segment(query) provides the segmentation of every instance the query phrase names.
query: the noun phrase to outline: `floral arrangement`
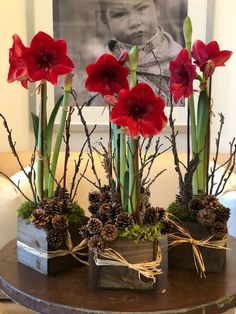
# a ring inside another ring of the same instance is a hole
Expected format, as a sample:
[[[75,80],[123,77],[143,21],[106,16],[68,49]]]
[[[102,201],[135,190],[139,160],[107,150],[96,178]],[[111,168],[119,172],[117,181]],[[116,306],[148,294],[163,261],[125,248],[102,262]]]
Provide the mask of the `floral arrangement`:
[[[1,114],[8,136],[10,147],[19,164],[20,168],[28,180],[32,193],[32,199],[26,196],[21,189],[20,184],[16,185],[11,179],[4,174],[2,174],[10,180],[21,193],[26,198],[27,202],[22,204],[18,210],[19,217],[29,220],[36,228],[43,228],[47,230],[47,238],[49,250],[54,250],[62,247],[68,234],[68,231],[73,224],[78,227],[84,220],[85,216],[84,212],[74,200],[78,186],[76,177],[79,172],[79,167],[81,163],[81,154],[76,164],[74,177],[71,186],[71,190],[67,189],[66,175],[67,171],[67,164],[69,156],[70,121],[73,110],[70,98],[73,94],[72,87],[72,73],[74,66],[67,54],[67,48],[65,40],[55,40],[50,36],[44,32],[40,32],[33,37],[29,47],[25,46],[18,35],[13,35],[13,44],[9,51],[9,65],[8,82],[20,82],[23,87],[27,89],[29,84],[34,83],[38,83],[36,90],[40,95],[40,102],[37,114],[32,113],[32,117],[35,139],[35,147],[31,159],[29,173],[24,169],[16,150],[11,131],[4,116]],[[47,82],[56,85],[60,75],[65,75],[64,95],[58,100],[48,118],[47,99]],[[59,154],[63,137],[66,143],[63,178],[58,182],[56,179],[56,172]],[[54,145],[53,147],[53,130],[56,117],[60,112],[61,116],[59,128]]]
[[[224,123],[224,117],[222,113],[220,115],[220,128],[216,141],[216,153],[213,159],[213,165],[209,170],[210,156],[210,144],[211,130],[212,110],[213,102],[211,97],[212,81],[212,77],[216,68],[220,66],[224,66],[226,61],[231,57],[232,51],[220,50],[218,43],[214,40],[207,44],[197,39],[192,46],[192,27],[190,19],[186,18],[184,28],[186,47],[182,49],[176,59],[170,62],[170,89],[176,103],[182,97],[188,99],[188,126],[187,149],[187,164],[186,166],[179,160],[176,142],[176,135],[173,117],[173,108],[172,106],[169,120],[173,135],[169,138],[173,145],[172,147],[175,163],[175,168],[179,177],[179,194],[175,202],[170,205],[168,211],[183,222],[197,222],[208,230],[209,234],[208,240],[220,240],[218,248],[224,247],[227,233],[227,224],[230,214],[230,210],[222,205],[219,201],[217,197],[223,190],[235,166],[236,149],[235,138],[230,143],[230,152],[228,160],[222,165],[226,168],[218,183],[214,182],[216,173],[222,166],[217,165],[222,128]],[[182,168],[183,164],[186,170],[185,176],[182,173]],[[197,81],[198,83],[197,90],[194,87]],[[212,248],[218,247],[213,245]],[[192,158],[190,155],[192,150]],[[176,236],[172,237],[176,240]]]

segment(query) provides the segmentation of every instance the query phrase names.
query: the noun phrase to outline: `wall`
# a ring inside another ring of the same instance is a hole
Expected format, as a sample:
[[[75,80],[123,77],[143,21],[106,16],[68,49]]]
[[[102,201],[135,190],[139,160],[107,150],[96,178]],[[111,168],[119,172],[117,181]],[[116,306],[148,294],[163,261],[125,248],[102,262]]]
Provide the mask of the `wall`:
[[[0,49],[0,87],[1,93],[0,112],[5,115],[9,123],[10,127],[14,129],[13,135],[17,143],[17,149],[21,151],[32,149],[33,137],[29,122],[28,93],[22,88],[20,84],[15,83],[9,84],[6,81],[8,70],[8,50],[12,43],[12,34],[17,33],[22,38],[23,42],[27,43],[26,13],[26,3],[31,1],[23,0],[12,0],[10,1],[0,1],[0,28],[2,35],[0,36],[1,40]],[[227,152],[229,140],[236,135],[236,125],[233,117],[236,117],[236,105],[235,86],[236,80],[235,76],[236,70],[236,41],[232,39],[231,33],[236,26],[236,20],[233,13],[236,12],[236,0],[213,0],[215,7],[215,12],[213,18],[213,38],[217,40],[222,48],[235,51],[234,55],[225,68],[217,68],[213,82],[213,94],[214,102],[213,111],[218,121],[217,113],[223,111],[226,119],[223,136],[221,151]],[[0,151],[9,151],[6,135],[0,123]],[[81,135],[76,136],[73,132],[71,150],[78,150],[82,144]],[[179,148],[182,152],[185,148],[185,134],[179,135]],[[96,134],[97,140],[101,137],[105,138],[107,136],[101,132]],[[216,134],[217,130],[217,126],[215,122],[211,133]],[[40,3],[39,9],[44,7],[41,0]],[[44,16],[50,13],[45,11],[41,14]],[[214,145],[214,137],[212,141],[212,150]],[[28,30],[28,31],[32,37],[32,30]]]

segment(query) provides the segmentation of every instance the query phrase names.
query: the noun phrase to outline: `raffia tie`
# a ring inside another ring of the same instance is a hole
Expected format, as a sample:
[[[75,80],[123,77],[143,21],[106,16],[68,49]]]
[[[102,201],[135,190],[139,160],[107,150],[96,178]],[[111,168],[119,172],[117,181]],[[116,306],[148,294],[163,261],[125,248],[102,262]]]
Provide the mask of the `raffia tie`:
[[[221,240],[211,241],[211,239],[215,236],[211,236],[205,239],[200,240],[196,239],[193,238],[187,228],[181,222],[177,217],[173,217],[179,222],[177,222],[172,219],[168,217],[168,221],[176,227],[178,231],[178,233],[172,233],[168,235],[168,238],[172,240],[169,246],[171,250],[171,248],[184,243],[189,243],[192,247],[193,257],[196,270],[200,275],[201,278],[206,276],[205,274],[206,270],[202,254],[199,247],[204,247],[214,249],[226,249],[224,250],[230,249],[225,246],[226,244],[227,236],[226,236]]]
[[[120,266],[127,267],[136,271],[138,274],[139,279],[141,280],[141,275],[152,280],[154,284],[156,281],[156,276],[162,274],[162,270],[157,268],[159,266],[162,259],[161,252],[159,247],[158,245],[157,256],[155,260],[150,262],[136,263],[130,263],[120,254],[115,250],[110,248],[106,249],[102,252],[98,254],[96,252],[94,255],[94,260],[96,265],[99,266]],[[101,256],[102,258],[99,257]]]
[[[52,258],[64,256],[70,254],[76,259],[80,262],[86,265],[89,263],[81,259],[76,255],[79,255],[84,256],[88,254],[80,252],[78,252],[84,249],[87,245],[87,241],[85,240],[81,241],[77,246],[73,247],[73,246],[70,233],[67,230],[67,235],[66,242],[68,249],[64,250],[61,249],[59,250],[48,251],[47,253],[41,252],[36,249],[29,246],[25,244],[20,241],[17,241],[17,246],[22,248],[28,252],[29,252],[39,257],[50,259]]]

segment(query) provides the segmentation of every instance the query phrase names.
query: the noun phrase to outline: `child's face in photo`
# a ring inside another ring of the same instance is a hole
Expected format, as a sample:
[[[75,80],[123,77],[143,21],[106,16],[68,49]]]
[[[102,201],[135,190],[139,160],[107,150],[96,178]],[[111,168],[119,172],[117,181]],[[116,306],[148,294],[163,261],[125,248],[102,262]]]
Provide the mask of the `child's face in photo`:
[[[157,8],[153,0],[132,0],[128,1],[120,0],[122,1],[109,2],[106,7],[106,18],[108,26],[113,36],[118,40],[122,42],[134,45],[140,45],[144,43],[152,37],[156,32],[158,15]]]

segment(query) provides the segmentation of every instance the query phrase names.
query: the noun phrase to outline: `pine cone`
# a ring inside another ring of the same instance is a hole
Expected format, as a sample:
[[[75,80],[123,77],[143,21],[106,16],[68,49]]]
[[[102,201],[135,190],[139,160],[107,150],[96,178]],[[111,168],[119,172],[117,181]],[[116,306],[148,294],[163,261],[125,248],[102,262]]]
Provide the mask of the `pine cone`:
[[[100,234],[101,230],[102,230],[103,224],[99,219],[95,218],[90,218],[88,222],[86,228],[87,226],[87,230],[91,233],[90,234],[94,235],[96,234]]]
[[[52,227],[57,230],[64,230],[68,228],[69,224],[68,218],[64,215],[57,215],[57,214],[53,216],[52,221]]]
[[[157,221],[163,220],[165,216],[165,210],[164,208],[156,207],[151,207],[147,209],[145,213],[143,223],[146,224],[154,225],[155,224],[159,222]]]
[[[100,203],[91,203],[89,207],[88,208],[89,212],[93,215],[96,216],[97,213],[100,206]]]
[[[227,232],[227,228],[225,223],[220,222],[216,222],[212,225],[211,230],[211,232],[217,240],[222,240],[226,234]]]
[[[40,208],[38,208],[32,212],[31,215],[30,221],[38,228],[42,228],[43,227],[47,228],[50,224],[51,220],[51,216],[46,213],[44,209]]]
[[[199,210],[197,214],[197,219],[200,224],[204,226],[212,226],[215,221],[216,216],[212,209],[204,208],[200,210]]]
[[[47,237],[48,245],[50,249],[59,249],[62,245],[65,238],[65,236],[64,232],[53,229],[48,232]]]
[[[211,209],[215,211],[216,210],[220,207],[221,207],[221,205],[219,201],[215,195],[205,195],[204,197],[203,195],[202,201],[204,208],[206,208]]]
[[[160,231],[161,235],[165,235],[171,232],[172,228],[171,224],[167,221],[169,220],[165,220],[164,222],[163,220],[163,226]]]
[[[104,241],[101,236],[97,235],[95,235],[89,239],[88,242],[88,246],[91,251],[98,252],[98,253],[104,251],[105,247],[105,245]]]
[[[88,196],[88,201],[89,199],[90,204],[99,203],[100,203],[101,193],[100,193],[96,191],[92,192],[90,192]]]
[[[106,224],[103,228],[101,232],[101,234],[102,238],[106,241],[113,241],[117,239],[118,235],[118,230],[115,225],[110,224]]]
[[[204,206],[202,202],[199,198],[193,198],[189,201],[188,205],[188,209],[192,212],[196,214],[197,214],[197,213],[200,209],[204,208]]]
[[[108,192],[112,191],[111,190],[110,186],[108,185],[104,185],[104,186],[100,188],[101,193]]]
[[[132,216],[125,212],[121,212],[117,217],[115,221],[115,224],[118,229],[123,229],[132,227],[134,223],[134,220]]]
[[[216,221],[219,222],[226,223],[228,220],[230,216],[230,209],[225,207],[222,204],[220,207],[215,210],[216,217]]]
[[[109,214],[112,221],[114,222],[117,216],[122,212],[123,212],[123,210],[121,206],[120,206],[118,202],[113,202],[115,203],[110,203]]]
[[[100,220],[101,220],[103,224],[105,224],[111,222],[111,218],[109,210],[111,205],[111,203],[105,203],[101,205],[98,210],[95,216]]]
[[[64,188],[59,185],[58,185],[54,193],[54,198],[56,198],[60,200],[63,200],[66,204],[70,204],[71,203],[70,196],[70,195],[66,188]]]
[[[47,198],[49,199],[42,200],[39,204],[40,207],[44,209],[46,213],[51,214],[63,214],[68,213],[68,210],[67,205],[65,205],[63,200],[61,200],[54,198]]]
[[[88,230],[86,225],[83,225],[79,230],[79,232],[82,237],[82,238],[87,239],[91,238],[91,235],[89,231]]]

